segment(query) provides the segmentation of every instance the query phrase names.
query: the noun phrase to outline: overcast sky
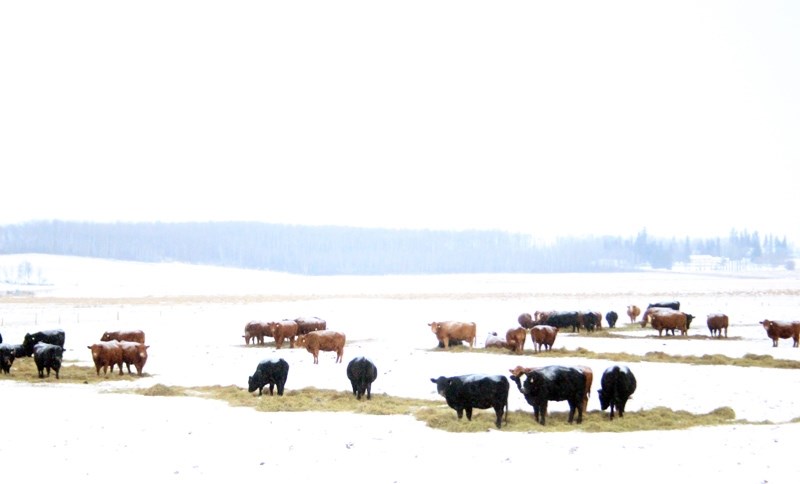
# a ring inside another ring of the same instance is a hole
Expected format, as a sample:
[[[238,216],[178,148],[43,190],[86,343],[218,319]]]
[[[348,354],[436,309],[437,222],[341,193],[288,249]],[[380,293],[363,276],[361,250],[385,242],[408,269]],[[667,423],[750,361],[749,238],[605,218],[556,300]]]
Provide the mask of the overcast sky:
[[[249,220],[280,223],[457,229],[501,229],[550,236],[558,234],[633,235],[645,227],[653,235],[726,235],[733,228],[800,238],[800,1],[543,2],[403,1],[150,1],[120,2],[0,2],[0,225],[31,220],[148,221]]]

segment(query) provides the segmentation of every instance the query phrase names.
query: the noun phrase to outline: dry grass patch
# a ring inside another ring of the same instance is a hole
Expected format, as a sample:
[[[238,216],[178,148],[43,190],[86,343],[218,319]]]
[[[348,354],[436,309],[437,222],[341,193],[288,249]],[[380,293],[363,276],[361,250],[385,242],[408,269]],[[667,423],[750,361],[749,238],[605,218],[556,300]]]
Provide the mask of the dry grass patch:
[[[753,367],[783,369],[800,369],[800,361],[795,360],[777,359],[769,355],[746,354],[740,358],[735,358],[720,354],[705,354],[701,356],[687,355],[672,355],[662,352],[648,352],[643,355],[634,354],[625,352],[610,353],[604,352],[599,353],[580,347],[574,350],[569,350],[562,348],[555,348],[550,351],[535,352],[531,349],[525,349],[520,356],[539,358],[557,358],[562,357],[596,359],[620,362],[641,362],[674,363],[698,365],[722,365],[744,367]],[[513,354],[508,350],[496,348],[475,348],[471,350],[465,346],[448,348],[447,350],[435,347],[432,351],[466,352],[493,354]]]
[[[286,392],[283,396],[256,396],[237,386],[169,387],[160,384],[146,389],[126,390],[140,395],[155,396],[189,396],[222,400],[234,406],[250,407],[264,412],[347,412],[374,415],[410,415],[424,422],[431,428],[452,432],[482,432],[495,429],[495,415],[493,410],[474,409],[472,422],[465,418],[457,419],[456,413],[443,402],[398,397],[385,394],[374,394],[371,400],[357,400],[351,393],[310,387]],[[696,414],[660,407],[652,409],[626,413],[624,418],[609,420],[607,412],[593,411],[587,413],[582,424],[567,424],[568,412],[549,412],[546,427],[535,422],[531,411],[514,411],[509,414],[507,422],[503,424],[502,431],[525,432],[558,432],[578,430],[589,432],[622,432],[656,430],[675,430],[698,426],[725,425],[750,422],[736,421],[734,411],[728,407],[719,408],[706,414]]]

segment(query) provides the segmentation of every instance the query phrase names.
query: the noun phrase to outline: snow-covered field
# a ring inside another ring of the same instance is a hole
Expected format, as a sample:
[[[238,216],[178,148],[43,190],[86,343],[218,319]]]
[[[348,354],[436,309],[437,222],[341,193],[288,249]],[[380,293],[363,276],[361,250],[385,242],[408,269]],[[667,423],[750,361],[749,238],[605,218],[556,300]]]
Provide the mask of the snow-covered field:
[[[595,482],[638,482],[644,479],[734,482],[797,482],[794,458],[800,443],[800,424],[787,422],[800,416],[800,371],[652,363],[630,363],[639,385],[627,411],[663,406],[703,413],[725,405],[734,409],[739,419],[770,424],[689,429],[681,431],[589,434],[582,432],[524,434],[492,430],[481,434],[453,434],[431,429],[411,417],[313,413],[263,413],[203,399],[146,397],[104,391],[159,383],[185,385],[233,384],[244,387],[259,360],[277,354],[291,363],[287,388],[349,388],[343,364],[334,364],[334,354],[322,352],[318,366],[304,349],[245,346],[241,334],[246,321],[318,316],[347,335],[344,362],[359,354],[371,357],[380,370],[372,392],[430,399],[441,403],[430,377],[480,372],[504,374],[516,364],[531,366],[529,356],[430,352],[436,341],[426,323],[443,320],[476,321],[480,347],[488,331],[505,332],[523,311],[587,309],[620,313],[620,325],[626,324],[625,306],[678,298],[684,310],[696,316],[689,335],[707,335],[706,314],[723,311],[732,319],[728,340],[655,338],[650,331],[626,333],[627,338],[590,338],[561,333],[554,346],[602,352],[741,355],[752,353],[800,360],[800,350],[784,339],[773,349],[758,321],[800,318],[800,277],[789,272],[764,278],[658,272],[627,274],[517,274],[361,277],[313,277],[179,264],[149,264],[27,254],[0,257],[0,274],[15,274],[21,263],[30,263],[33,284],[0,283],[0,300],[0,332],[5,342],[20,342],[27,331],[59,327],[66,331],[66,360],[91,366],[89,346],[107,329],[144,329],[150,346],[145,378],[127,383],[108,377],[93,385],[22,384],[0,375],[6,433],[0,444],[3,471],[19,478],[44,470],[42,462],[61,479],[107,480],[110,472],[124,482],[152,478],[163,480],[212,481],[228,478],[289,479],[292,483],[325,480],[375,483],[499,479],[580,479]],[[599,360],[536,358],[535,364],[585,364],[598,375],[613,363]],[[512,387],[510,409],[531,409]],[[596,376],[590,410],[598,409]],[[566,402],[550,403],[553,411],[567,410]]]

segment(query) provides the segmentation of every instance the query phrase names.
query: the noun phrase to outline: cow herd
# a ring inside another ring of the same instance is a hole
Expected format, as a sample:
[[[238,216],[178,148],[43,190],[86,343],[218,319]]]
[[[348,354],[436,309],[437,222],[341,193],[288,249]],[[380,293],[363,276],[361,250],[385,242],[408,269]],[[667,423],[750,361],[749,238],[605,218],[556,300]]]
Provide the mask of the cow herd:
[[[535,368],[518,366],[509,370],[511,376],[475,374],[430,378],[460,420],[464,413],[471,421],[473,409],[493,409],[496,417],[495,423],[498,428],[508,419],[509,377],[532,409],[535,421],[545,426],[549,401],[566,401],[569,406],[568,423],[582,423],[590,397],[593,375],[591,368],[584,366],[549,365]],[[603,315],[593,311],[537,311],[532,315],[526,312],[517,317],[518,326],[508,329],[504,338],[492,331],[487,337],[484,346],[506,349],[521,355],[529,332],[535,352],[551,350],[559,331],[594,331],[602,328]],[[290,348],[301,347],[313,355],[313,363],[318,364],[319,351],[335,352],[337,364],[342,362],[346,337],[344,333],[327,329],[326,321],[313,316],[269,322],[251,321],[244,326],[245,345],[264,344],[265,338],[274,338],[276,350],[288,342]],[[121,376],[125,365],[130,375],[132,365],[140,377],[147,359],[144,331],[106,331],[97,342],[89,346],[97,375],[113,373],[116,365]],[[53,372],[58,380],[63,358],[65,335],[63,330],[47,330],[26,334],[21,344],[3,343],[0,334],[0,371],[8,375],[15,358],[33,357],[40,379]],[[660,337],[667,334],[687,336],[694,315],[681,311],[679,301],[649,304],[643,313],[636,305],[629,305],[626,312],[633,325],[641,315],[640,327],[652,327]],[[605,411],[610,408],[609,419],[623,416],[626,403],[636,389],[636,379],[630,369],[623,365],[613,365],[603,372],[597,392],[601,409]],[[269,358],[259,362],[254,373],[248,379],[248,391],[262,395],[266,386],[269,395],[283,396],[290,366],[284,358]],[[472,348],[476,347],[477,324],[473,322],[441,321],[427,323],[441,348],[467,344]],[[377,366],[368,358],[361,356],[351,360],[346,367],[346,375],[357,399],[371,399],[371,386],[377,377]],[[800,321],[763,320],[761,324],[775,347],[780,339],[792,339],[796,348],[800,339]],[[712,337],[728,338],[729,318],[726,314],[715,313],[707,315],[707,326]],[[609,311],[604,316],[609,328],[614,328],[618,319],[617,312]]]
[[[593,374],[589,367],[552,365],[539,368],[526,368],[519,366],[510,370],[511,378],[528,403],[532,406],[535,420],[540,424],[545,425],[548,401],[566,401],[569,405],[569,422],[581,423],[589,400]],[[518,354],[523,352],[526,330],[530,332],[535,352],[551,349],[559,330],[567,328],[574,332],[595,330],[602,327],[601,313],[589,311],[536,311],[533,315],[524,312],[518,318],[519,327],[509,328],[504,339],[495,332],[489,332],[484,346],[488,348],[504,348]],[[504,375],[470,375],[430,378],[460,420],[464,412],[470,420],[473,408],[494,408],[496,416],[496,426],[500,428],[503,415],[507,413],[509,384]],[[679,301],[669,301],[649,304],[644,313],[635,305],[627,306],[627,313],[633,325],[641,314],[641,328],[649,325],[658,332],[659,337],[677,331],[686,337],[694,315],[681,311]],[[598,396],[602,411],[610,408],[609,417],[612,421],[615,414],[623,416],[626,403],[636,389],[636,379],[630,369],[623,365],[615,365],[606,369],[601,378]],[[473,322],[448,321],[428,323],[441,348],[468,343],[473,348],[477,325]],[[765,320],[760,323],[776,347],[779,339],[792,338],[796,348],[800,339],[800,321],[781,321]],[[712,338],[728,337],[729,318],[725,314],[713,313],[707,315],[707,325]],[[619,317],[616,312],[610,311],[604,316],[610,328],[614,328]]]
[[[346,337],[344,333],[327,329],[327,322],[323,319],[315,317],[299,317],[292,320],[286,319],[275,322],[250,321],[245,325],[243,337],[247,346],[252,343],[264,344],[264,337],[273,337],[276,349],[282,349],[284,341],[288,340],[291,348],[300,347],[304,348],[313,355],[313,363],[318,365],[318,356],[320,351],[330,351],[336,353],[336,362],[342,362],[344,348],[346,341]]]
[[[4,344],[0,335],[0,369],[3,373],[8,374],[15,359],[22,357],[33,357],[38,373],[39,378],[49,377],[52,369],[56,379],[60,379],[60,372],[62,364],[65,340],[65,332],[60,329],[51,329],[25,334],[22,344]],[[140,377],[143,373],[143,367],[147,360],[147,347],[144,343],[144,333],[138,330],[106,332],[102,335],[100,341],[87,347],[91,352],[98,376],[102,368],[105,375],[110,370],[113,374],[114,366],[118,366],[120,375],[123,375],[123,366],[125,364],[130,375],[132,364]]]
[[[39,378],[45,378],[45,371],[48,378],[52,370],[58,380],[62,363],[65,339],[65,334],[63,330],[46,330],[33,333],[26,333],[22,344],[14,344],[2,343],[2,336],[0,336],[0,369],[3,373],[8,374],[16,358],[25,357],[33,357],[38,373]]]
[[[335,363],[342,363],[346,337],[344,333],[327,329],[327,322],[323,319],[315,317],[299,317],[292,320],[286,319],[276,322],[249,321],[245,326],[243,336],[246,345],[253,343],[263,344],[266,337],[274,338],[276,349],[281,349],[285,340],[289,340],[290,348],[301,347],[313,355],[313,364],[319,364],[319,351],[327,351],[336,353]],[[283,358],[269,358],[259,362],[253,375],[248,378],[248,391],[252,393],[257,389],[262,396],[264,387],[268,385],[269,394],[273,395],[276,386],[279,397],[283,395],[286,381],[288,377],[289,365]],[[377,377],[377,368],[370,359],[362,356],[350,361],[346,369],[346,375],[352,385],[353,393],[359,400],[366,394],[366,399],[371,399],[371,385]]]

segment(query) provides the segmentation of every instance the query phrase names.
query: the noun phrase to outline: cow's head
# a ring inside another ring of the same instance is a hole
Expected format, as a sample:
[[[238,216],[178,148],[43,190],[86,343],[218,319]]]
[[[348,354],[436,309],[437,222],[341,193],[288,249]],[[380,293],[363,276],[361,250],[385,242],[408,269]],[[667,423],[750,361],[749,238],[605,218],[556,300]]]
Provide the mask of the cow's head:
[[[257,379],[258,380],[260,380],[260,378],[256,379],[255,376],[260,376],[260,372],[258,369],[255,374],[253,376],[249,376],[248,379],[248,392],[252,393],[253,392],[258,389]]]
[[[765,320],[760,323],[766,330],[769,330],[772,324],[773,323],[769,320]]]
[[[451,378],[441,376],[437,378],[433,378],[429,379],[437,386],[437,393],[445,397],[445,390],[450,386],[451,382]]]
[[[104,332],[104,333],[101,338],[101,341],[111,341],[113,338],[112,334],[108,332]]]
[[[687,329],[689,329],[691,323],[695,316],[691,314],[685,313],[686,317],[687,325]]]
[[[307,347],[307,337],[304,333],[304,335],[301,335],[297,336],[295,344],[296,347],[304,348]]]
[[[432,322],[427,324],[431,327],[431,329],[434,334],[438,334],[439,331],[442,326],[442,324],[437,322]]]
[[[15,358],[13,351],[2,351],[0,354],[0,359],[3,368],[10,368],[12,365]]]
[[[601,406],[601,410],[605,411],[608,408],[610,404],[610,400],[609,395],[606,394],[602,388],[598,390],[598,394]]]
[[[528,368],[524,367],[518,365],[514,368],[508,370],[511,374],[510,379],[515,382],[520,392],[524,393],[522,386],[521,378],[526,374],[532,370],[532,368]]]

